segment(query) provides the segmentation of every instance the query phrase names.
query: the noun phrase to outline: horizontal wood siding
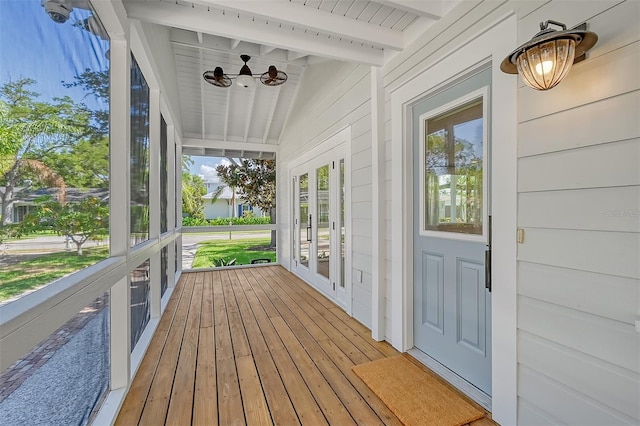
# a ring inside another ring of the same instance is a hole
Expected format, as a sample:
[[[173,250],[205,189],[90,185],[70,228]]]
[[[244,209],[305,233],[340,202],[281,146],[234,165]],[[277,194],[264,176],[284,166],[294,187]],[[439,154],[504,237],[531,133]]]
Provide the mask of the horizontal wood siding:
[[[571,26],[585,20],[600,39],[586,61],[575,66],[565,81],[549,92],[539,92],[521,85],[519,89],[518,168],[518,226],[525,231],[524,242],[518,248],[518,419],[520,424],[570,424],[593,425],[636,424],[640,421],[640,337],[633,325],[640,312],[640,172],[640,127],[638,123],[640,108],[640,2],[601,1],[583,2],[577,9],[574,2],[553,1],[520,19],[519,26],[521,42],[527,40],[535,30],[537,22],[552,18]]]
[[[290,250],[290,243],[291,187],[287,173],[289,164],[297,158],[320,144],[329,137],[347,126],[351,126],[351,203],[352,221],[350,228],[352,239],[352,301],[353,317],[368,327],[371,327],[371,284],[372,264],[371,260],[372,206],[371,100],[370,77],[370,67],[350,64],[327,63],[311,66],[307,69],[298,100],[281,141],[278,157],[278,178],[288,180],[284,187],[288,188],[286,195],[278,199],[279,218],[288,217],[281,222],[281,241],[286,249],[282,255],[289,256]],[[355,281],[357,270],[363,271],[363,282]]]

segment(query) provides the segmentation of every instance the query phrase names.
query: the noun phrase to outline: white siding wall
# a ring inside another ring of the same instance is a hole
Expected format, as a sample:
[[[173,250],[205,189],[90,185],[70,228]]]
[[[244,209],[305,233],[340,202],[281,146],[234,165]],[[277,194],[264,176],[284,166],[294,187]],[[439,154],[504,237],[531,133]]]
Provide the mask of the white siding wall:
[[[525,230],[525,239],[518,252],[518,423],[523,424],[637,424],[640,420],[640,336],[632,325],[640,316],[640,219],[637,214],[640,207],[640,4],[637,0],[585,1],[520,1],[465,2],[384,67],[385,90],[395,90],[513,10],[518,18],[519,42],[526,42],[536,32],[540,21],[557,20],[572,26],[586,20],[600,38],[587,61],[576,65],[566,80],[551,91],[539,92],[520,86],[518,93],[518,226]],[[391,288],[402,284],[391,280],[391,270],[401,266],[391,264],[391,221],[398,218],[391,218],[391,158],[391,116],[388,96],[386,108],[386,203],[387,339],[391,341]]]
[[[571,24],[588,19],[590,29],[601,37],[587,61],[575,66],[567,79],[556,88],[545,94],[524,87],[519,88],[518,189],[518,225],[525,230],[525,241],[518,250],[518,368],[519,424],[573,424],[590,425],[637,424],[640,420],[640,336],[632,326],[639,315],[640,260],[640,127],[638,119],[640,108],[640,2],[633,0],[618,4],[610,2],[588,2],[577,10],[571,3],[547,4],[519,21],[521,42],[530,36],[525,31],[548,17]]]
[[[353,299],[352,304],[353,316],[367,326],[371,327],[371,273],[372,269],[371,254],[371,213],[372,209],[371,162],[371,110],[370,67],[331,61],[309,67],[306,71],[296,104],[281,140],[277,166],[279,191],[277,200],[279,229],[278,245],[280,249],[278,258],[285,266],[290,263],[291,241],[292,189],[288,174],[289,165],[301,155],[322,143],[326,139],[347,126],[351,126],[351,167],[352,197],[351,203],[352,221],[351,227],[352,241],[352,275]],[[362,283],[356,281],[356,270],[363,271]]]

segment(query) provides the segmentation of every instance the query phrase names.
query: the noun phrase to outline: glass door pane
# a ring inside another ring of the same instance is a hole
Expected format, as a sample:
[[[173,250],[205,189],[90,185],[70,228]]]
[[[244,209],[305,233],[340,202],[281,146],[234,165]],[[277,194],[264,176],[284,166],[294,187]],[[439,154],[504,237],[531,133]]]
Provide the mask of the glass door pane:
[[[424,165],[425,169],[424,218],[424,230],[481,235],[483,230],[483,105],[481,99],[425,121],[426,132]]]
[[[317,223],[316,242],[317,252],[316,261],[317,261],[316,268],[317,273],[329,279],[330,263],[330,208],[329,185],[329,164],[316,169],[316,207]]]
[[[308,227],[310,226],[309,219],[309,178],[307,172],[299,177],[299,208],[298,215],[300,222],[298,244],[299,251],[298,253],[298,257],[300,264],[308,268],[309,264],[310,245],[308,231]]]

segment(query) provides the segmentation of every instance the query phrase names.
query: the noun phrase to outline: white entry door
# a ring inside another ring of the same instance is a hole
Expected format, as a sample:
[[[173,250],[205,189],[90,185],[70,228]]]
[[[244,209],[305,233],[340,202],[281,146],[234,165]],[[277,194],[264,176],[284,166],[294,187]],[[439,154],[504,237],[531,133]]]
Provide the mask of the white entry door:
[[[293,258],[292,271],[298,275],[328,297],[347,309],[349,304],[345,276],[346,232],[345,209],[345,160],[341,149],[334,149],[292,170],[293,198],[294,210],[292,236]]]
[[[414,197],[413,250],[414,256],[414,343],[416,347],[485,393],[491,396],[491,304],[490,281],[490,196],[488,114],[488,87],[491,81],[491,69],[486,69],[426,99],[413,107]]]

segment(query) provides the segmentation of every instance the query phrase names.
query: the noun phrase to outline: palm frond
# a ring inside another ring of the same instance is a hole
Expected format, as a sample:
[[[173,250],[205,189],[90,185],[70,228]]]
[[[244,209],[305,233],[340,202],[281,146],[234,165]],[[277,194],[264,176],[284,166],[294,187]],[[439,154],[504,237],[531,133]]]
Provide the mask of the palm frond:
[[[59,189],[58,196],[58,202],[61,204],[65,204],[66,198],[66,185],[64,179],[53,170],[41,161],[33,159],[22,159],[20,162],[20,168],[27,170],[32,172],[40,182],[50,187],[56,187]]]

